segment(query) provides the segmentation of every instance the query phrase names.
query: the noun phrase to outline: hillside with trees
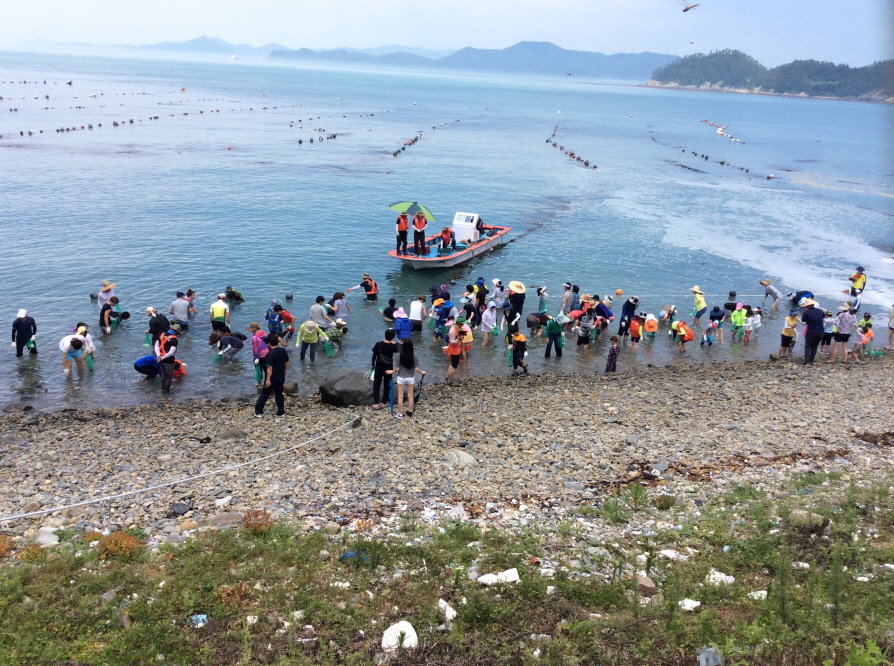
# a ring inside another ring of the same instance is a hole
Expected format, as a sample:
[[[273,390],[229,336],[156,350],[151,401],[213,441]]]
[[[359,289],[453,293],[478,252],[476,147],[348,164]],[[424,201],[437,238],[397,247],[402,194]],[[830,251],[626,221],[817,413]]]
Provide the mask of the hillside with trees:
[[[653,72],[651,84],[720,89],[731,89],[780,94],[846,98],[888,99],[894,97],[894,60],[879,61],[868,66],[858,68],[815,60],[800,60],[768,69],[752,57],[739,51],[728,49],[709,53],[689,55],[660,67]]]

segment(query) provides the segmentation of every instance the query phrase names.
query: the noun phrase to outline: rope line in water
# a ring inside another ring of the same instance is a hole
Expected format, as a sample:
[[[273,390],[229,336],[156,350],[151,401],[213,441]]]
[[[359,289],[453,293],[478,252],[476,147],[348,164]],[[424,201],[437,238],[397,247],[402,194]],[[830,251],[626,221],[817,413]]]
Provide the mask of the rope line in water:
[[[280,456],[327,437],[349,426],[359,423],[361,417],[355,417],[349,421],[327,432],[288,448],[257,458],[225,467],[176,480],[138,489],[51,508],[0,517],[0,524],[14,520],[46,514],[108,501],[186,483],[241,468]]]

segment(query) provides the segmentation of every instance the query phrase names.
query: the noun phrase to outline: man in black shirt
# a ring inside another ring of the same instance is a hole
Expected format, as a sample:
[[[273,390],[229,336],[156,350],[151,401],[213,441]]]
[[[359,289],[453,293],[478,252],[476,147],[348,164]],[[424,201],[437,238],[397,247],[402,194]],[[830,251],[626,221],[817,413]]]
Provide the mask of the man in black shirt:
[[[807,298],[803,303],[805,309],[802,315],[801,319],[806,325],[804,365],[814,363],[815,356],[819,345],[823,337],[824,329],[824,313],[821,309],[816,307],[816,303],[811,298]]]
[[[169,321],[163,314],[158,312],[154,307],[150,306],[146,308],[146,314],[149,318],[149,328],[148,332],[152,334],[152,340],[153,344],[158,341],[158,337],[172,327]]]
[[[17,317],[12,324],[12,345],[16,350],[16,357],[23,357],[23,350],[26,346],[30,347],[30,354],[37,354],[36,346],[32,340],[36,335],[37,329],[35,320],[27,314],[27,310],[21,309],[17,312]]]
[[[263,416],[264,407],[271,393],[275,393],[275,401],[277,409],[276,416],[281,416],[285,415],[283,390],[289,358],[288,352],[283,348],[279,346],[279,335],[271,333],[266,339],[269,350],[267,355],[262,359],[263,367],[263,388],[255,406],[255,417],[259,418]]]

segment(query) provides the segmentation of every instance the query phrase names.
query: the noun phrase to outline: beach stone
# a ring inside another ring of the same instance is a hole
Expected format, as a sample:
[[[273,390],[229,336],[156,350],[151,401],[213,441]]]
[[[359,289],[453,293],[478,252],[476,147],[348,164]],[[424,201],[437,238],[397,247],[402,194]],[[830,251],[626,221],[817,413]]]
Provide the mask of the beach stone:
[[[569,481],[565,481],[564,484],[564,489],[577,492],[582,492],[586,490],[586,489],[583,483],[579,482]]]
[[[293,381],[285,382],[283,386],[283,393],[287,395],[297,395],[299,390],[298,383]]]
[[[800,509],[794,509],[789,515],[788,519],[791,526],[798,531],[808,534],[816,534],[821,532],[830,524],[830,519],[819,514]]]
[[[242,513],[234,512],[227,512],[210,517],[203,522],[204,526],[221,530],[242,526]]]
[[[447,464],[454,466],[471,466],[479,464],[473,455],[458,449],[454,449],[445,453],[444,460]]]
[[[59,537],[56,535],[57,527],[43,526],[38,530],[35,540],[35,544],[44,547],[59,544]]]
[[[319,391],[322,402],[338,407],[351,406],[364,406],[373,404],[372,395],[372,384],[366,377],[365,373],[359,371],[347,369],[340,369],[333,372],[320,384]]]
[[[116,589],[113,588],[106,591],[100,595],[102,601],[107,604],[111,604],[116,597],[117,593]]]
[[[247,433],[241,428],[230,428],[217,432],[215,435],[215,441],[221,441],[243,439],[247,437]]]
[[[333,521],[328,521],[323,525],[321,529],[326,533],[332,535],[338,534],[341,530],[341,526],[337,523]]]

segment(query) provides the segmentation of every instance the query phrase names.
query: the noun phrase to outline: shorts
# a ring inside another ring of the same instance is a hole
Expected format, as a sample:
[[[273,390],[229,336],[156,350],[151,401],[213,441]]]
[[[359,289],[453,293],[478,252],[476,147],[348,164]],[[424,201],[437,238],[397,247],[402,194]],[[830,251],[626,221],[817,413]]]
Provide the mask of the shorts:
[[[699,319],[703,316],[704,316],[707,311],[707,307],[705,307],[696,312],[694,316],[695,319]]]
[[[217,331],[225,331],[229,328],[226,323],[226,321],[216,320],[212,320],[211,323],[212,330]]]
[[[781,342],[780,344],[782,348],[787,348],[792,345],[794,341],[794,337],[792,336],[781,335]]]
[[[631,342],[637,343],[640,342],[641,338],[640,336],[631,336]]]
[[[821,346],[829,346],[834,338],[835,333],[824,333],[821,342]]]
[[[850,336],[850,334],[835,333],[834,336],[834,340],[837,342],[845,342],[845,343],[849,340]]]
[[[79,350],[73,350],[75,349],[65,352],[65,360],[76,360],[80,359],[83,354],[84,350],[83,349]]]
[[[454,369],[458,368],[461,358],[461,354],[457,354],[459,355],[449,355],[450,363],[450,364]]]
[[[395,378],[395,382],[399,385],[414,385],[415,381],[415,377],[401,377],[399,376]]]
[[[412,320],[412,330],[415,331],[421,331],[422,329],[422,321],[420,320]]]

